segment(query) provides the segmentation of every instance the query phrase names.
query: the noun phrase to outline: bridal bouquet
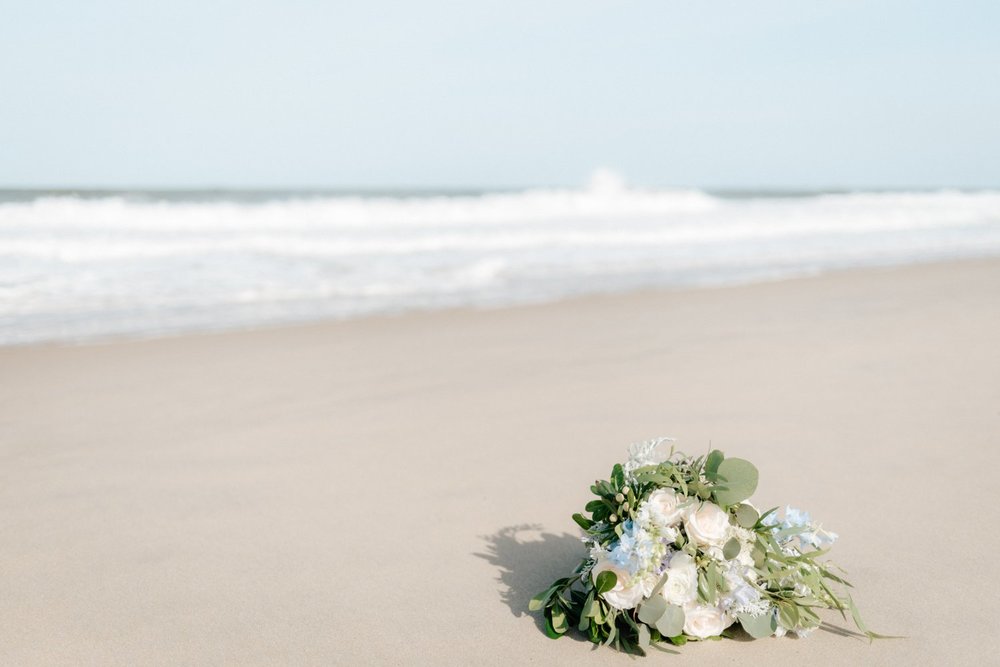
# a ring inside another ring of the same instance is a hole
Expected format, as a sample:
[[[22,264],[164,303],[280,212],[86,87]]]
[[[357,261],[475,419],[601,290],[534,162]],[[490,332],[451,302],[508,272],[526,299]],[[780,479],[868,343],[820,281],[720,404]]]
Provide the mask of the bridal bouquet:
[[[614,465],[609,481],[597,481],[590,489],[597,497],[585,506],[590,518],[578,513],[572,517],[584,531],[589,553],[570,577],[560,579],[530,601],[530,611],[543,611],[547,635],[556,639],[575,627],[592,641],[638,653],[659,642],[681,645],[688,641],[730,636],[737,626],[754,638],[791,634],[803,638],[820,625],[819,608],[835,609],[845,616],[849,611],[858,629],[870,638],[879,637],[866,629],[851,597],[833,591],[851,585],[832,571],[831,563],[821,560],[837,536],[812,520],[806,512],[787,507],[780,516],[776,508],[761,513],[749,500],[758,483],[758,471],[750,462],[712,450],[707,456],[694,458],[672,451],[667,456],[658,450],[667,437],[632,445],[628,462]]]

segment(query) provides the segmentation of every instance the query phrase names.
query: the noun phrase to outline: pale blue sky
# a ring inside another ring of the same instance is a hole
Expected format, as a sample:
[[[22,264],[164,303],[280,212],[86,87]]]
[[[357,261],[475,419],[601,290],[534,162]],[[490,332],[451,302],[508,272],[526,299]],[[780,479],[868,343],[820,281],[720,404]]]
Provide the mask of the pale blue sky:
[[[638,184],[716,187],[801,187],[1000,186],[1000,2],[858,0],[725,2],[534,0],[428,2],[182,1],[4,2],[0,8],[0,186],[333,187],[484,187],[582,183],[593,168],[608,166]]]

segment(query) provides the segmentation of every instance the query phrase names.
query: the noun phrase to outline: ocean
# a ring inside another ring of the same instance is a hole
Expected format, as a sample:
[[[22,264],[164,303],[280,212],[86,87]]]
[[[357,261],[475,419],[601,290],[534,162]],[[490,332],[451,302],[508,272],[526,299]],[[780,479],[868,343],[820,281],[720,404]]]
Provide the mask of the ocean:
[[[637,189],[606,177],[585,188],[478,192],[158,191],[0,191],[0,345],[64,342],[219,330],[454,307],[484,307],[549,301],[584,294],[621,292],[642,288],[682,288],[728,285],[812,275],[826,271],[1000,255],[1000,191],[828,192],[708,192],[691,189]]]

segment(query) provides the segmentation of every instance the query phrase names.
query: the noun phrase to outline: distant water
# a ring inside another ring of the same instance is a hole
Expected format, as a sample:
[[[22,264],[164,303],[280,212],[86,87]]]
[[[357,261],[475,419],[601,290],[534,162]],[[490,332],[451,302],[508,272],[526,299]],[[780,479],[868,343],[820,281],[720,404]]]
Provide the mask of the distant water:
[[[723,285],[807,275],[835,269],[1000,255],[1000,191],[792,193],[775,194],[629,189],[613,178],[599,178],[588,188],[469,193],[170,192],[0,192],[0,345],[223,329],[458,306],[488,306],[552,300],[574,295],[645,288]]]

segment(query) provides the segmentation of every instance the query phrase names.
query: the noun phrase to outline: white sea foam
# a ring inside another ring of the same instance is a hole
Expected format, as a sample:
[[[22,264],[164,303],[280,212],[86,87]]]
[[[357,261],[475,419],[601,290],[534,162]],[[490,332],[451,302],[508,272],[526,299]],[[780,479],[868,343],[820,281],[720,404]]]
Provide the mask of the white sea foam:
[[[849,193],[786,197],[716,197],[696,190],[631,190],[612,173],[597,173],[586,190],[544,190],[464,196],[383,197],[341,196],[282,197],[267,201],[137,199],[129,195],[90,198],[44,196],[0,203],[0,344],[224,328],[439,307],[517,303],[639,287],[717,285],[809,274],[831,269],[1000,254],[1000,192]]]

